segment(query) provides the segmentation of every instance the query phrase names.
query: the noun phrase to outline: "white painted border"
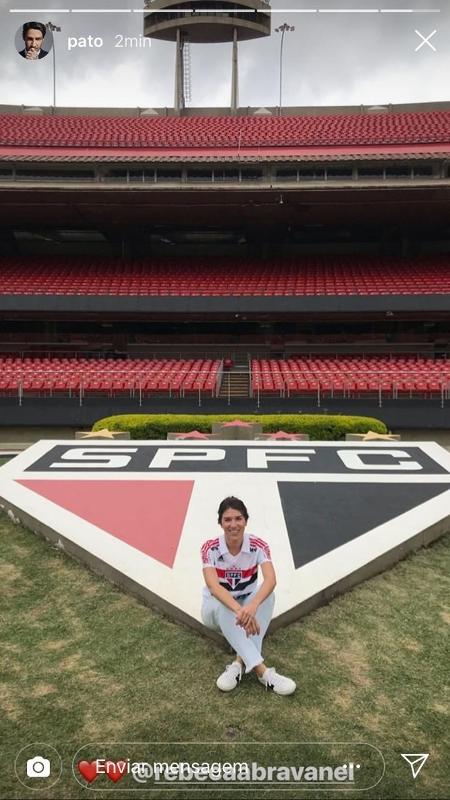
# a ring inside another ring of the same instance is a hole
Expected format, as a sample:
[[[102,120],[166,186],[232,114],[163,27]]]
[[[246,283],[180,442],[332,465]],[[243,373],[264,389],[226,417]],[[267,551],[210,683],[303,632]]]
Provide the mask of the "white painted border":
[[[272,549],[278,578],[277,598],[274,619],[344,579],[386,553],[400,546],[450,515],[450,453],[434,442],[321,442],[213,441],[209,442],[173,441],[41,440],[0,468],[0,495],[6,508],[13,506],[93,555],[101,561],[198,621],[200,617],[201,590],[203,585],[199,554],[201,542],[218,534],[217,508],[221,499],[229,494],[243,496],[250,512],[249,532],[267,540]],[[73,471],[37,472],[25,470],[56,445],[85,448],[98,447],[130,448],[136,446],[191,448],[227,447],[301,449],[399,449],[418,448],[446,470],[448,474],[390,473],[298,473],[254,472],[238,473],[215,471],[205,473],[148,470],[144,472],[111,471]],[[119,475],[121,480],[195,480],[194,488],[173,570],[122,541],[20,485],[16,479],[39,480],[117,480]],[[279,480],[296,482],[381,483],[440,483],[449,485],[449,490],[295,570],[277,484]]]

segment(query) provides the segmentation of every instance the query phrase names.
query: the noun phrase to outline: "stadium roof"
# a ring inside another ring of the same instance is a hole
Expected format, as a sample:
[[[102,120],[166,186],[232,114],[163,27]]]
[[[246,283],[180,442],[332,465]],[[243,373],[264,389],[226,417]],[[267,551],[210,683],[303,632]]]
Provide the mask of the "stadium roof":
[[[270,114],[227,116],[222,115],[170,116],[155,114],[148,116],[103,116],[75,114],[0,114],[0,160],[95,161],[216,160],[248,160],[252,161],[306,159],[310,160],[372,158],[450,156],[450,108],[433,110],[403,111],[389,110],[376,113],[347,113],[305,114],[274,116]]]

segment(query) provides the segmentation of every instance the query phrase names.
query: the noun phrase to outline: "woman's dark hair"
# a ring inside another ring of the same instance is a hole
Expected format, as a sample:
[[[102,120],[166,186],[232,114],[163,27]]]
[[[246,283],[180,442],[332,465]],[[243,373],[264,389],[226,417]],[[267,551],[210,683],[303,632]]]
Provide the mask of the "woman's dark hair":
[[[222,517],[226,510],[231,509],[239,511],[245,519],[248,522],[249,515],[246,507],[243,501],[233,496],[231,496],[226,498],[220,503],[218,511],[218,523],[221,524]]]
[[[31,29],[35,30],[39,30],[42,34],[45,39],[46,29],[44,23],[31,21],[24,24],[22,30],[22,36],[25,41],[27,32]]]

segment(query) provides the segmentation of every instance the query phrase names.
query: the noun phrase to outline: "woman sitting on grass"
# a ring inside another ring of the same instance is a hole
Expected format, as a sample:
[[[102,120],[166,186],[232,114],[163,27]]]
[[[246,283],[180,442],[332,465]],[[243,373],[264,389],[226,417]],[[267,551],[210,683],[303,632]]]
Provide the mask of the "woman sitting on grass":
[[[236,658],[217,679],[217,687],[223,691],[232,691],[240,682],[244,666],[246,674],[254,669],[259,681],[266,687],[281,695],[289,695],[295,691],[296,685],[293,680],[278,674],[275,669],[266,667],[261,652],[263,639],[271,619],[274,606],[274,590],[276,579],[269,548],[265,541],[247,534],[245,530],[249,516],[245,505],[239,498],[229,497],[221,501],[218,512],[218,522],[224,532],[217,538],[208,540],[203,545],[201,551],[203,569],[206,585],[204,589],[202,608],[202,620],[207,627],[220,631],[236,652]],[[263,578],[261,586],[257,586],[258,568],[260,564]]]

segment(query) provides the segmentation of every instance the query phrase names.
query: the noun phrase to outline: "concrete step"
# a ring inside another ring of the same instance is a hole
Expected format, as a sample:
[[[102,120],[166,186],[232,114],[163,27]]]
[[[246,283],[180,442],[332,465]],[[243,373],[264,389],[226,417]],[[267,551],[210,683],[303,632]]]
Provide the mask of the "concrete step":
[[[220,391],[219,397],[223,398],[232,397],[241,397],[245,398],[249,396],[249,375],[241,372],[233,373],[235,372],[231,371],[224,374]]]

